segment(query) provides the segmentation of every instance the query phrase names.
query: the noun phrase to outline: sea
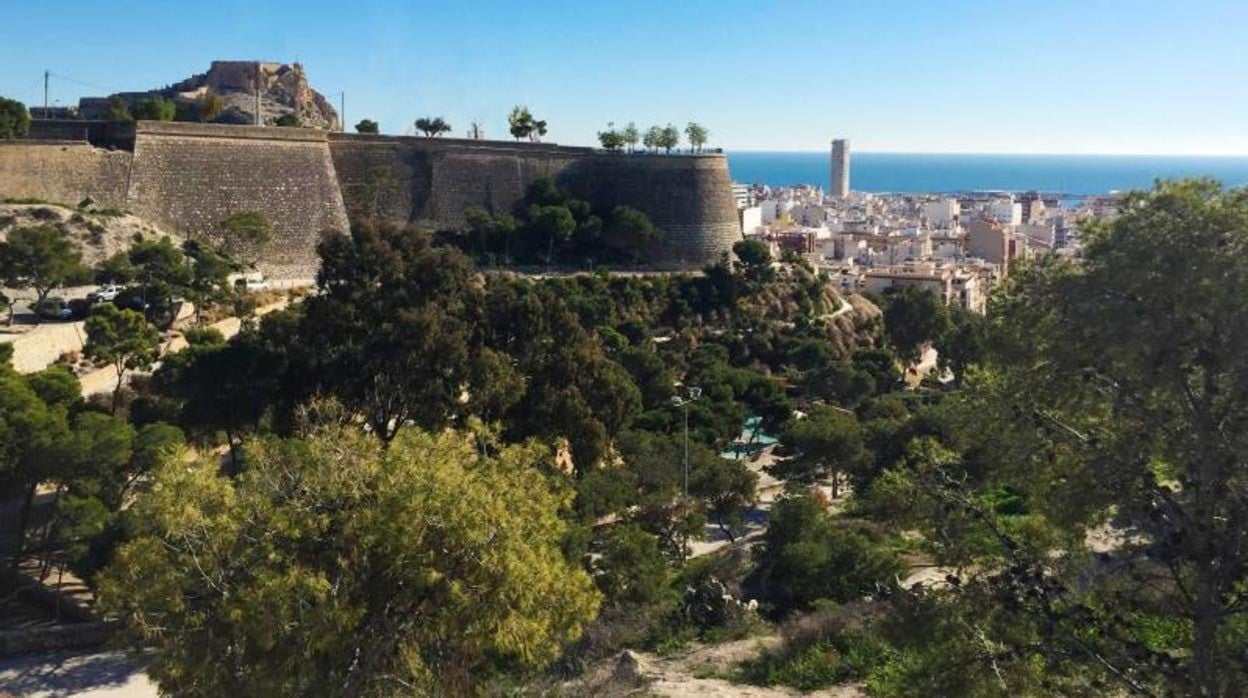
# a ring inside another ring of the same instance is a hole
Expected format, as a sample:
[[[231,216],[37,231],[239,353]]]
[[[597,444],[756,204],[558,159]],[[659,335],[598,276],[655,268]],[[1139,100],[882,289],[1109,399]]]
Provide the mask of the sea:
[[[852,152],[850,174],[851,190],[874,193],[960,193],[994,191],[1035,191],[1073,197],[1092,196],[1133,189],[1151,188],[1156,179],[1210,177],[1229,187],[1248,185],[1248,157],[1074,155],[934,154]],[[733,182],[748,184],[765,184],[773,187],[807,184],[828,188],[830,160],[828,152],[794,152],[728,151],[727,155]]]

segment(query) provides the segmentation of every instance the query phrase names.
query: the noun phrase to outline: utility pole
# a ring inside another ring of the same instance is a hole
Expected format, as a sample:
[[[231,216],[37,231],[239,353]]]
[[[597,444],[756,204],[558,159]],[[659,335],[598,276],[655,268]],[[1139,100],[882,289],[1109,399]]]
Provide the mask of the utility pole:
[[[340,132],[345,132],[346,119],[345,106],[345,90],[340,93]]]
[[[45,69],[44,74],[44,111],[43,115],[45,120],[48,118],[49,112],[49,83],[50,71]]]

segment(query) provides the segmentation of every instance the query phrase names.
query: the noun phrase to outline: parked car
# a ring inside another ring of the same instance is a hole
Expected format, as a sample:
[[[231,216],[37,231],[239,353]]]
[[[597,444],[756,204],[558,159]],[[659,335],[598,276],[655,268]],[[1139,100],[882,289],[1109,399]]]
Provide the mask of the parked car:
[[[115,300],[119,294],[121,290],[116,284],[106,284],[87,294],[87,300],[93,303],[102,302],[109,302]]]
[[[73,315],[73,311],[68,303],[65,299],[57,297],[50,297],[36,303],[33,307],[34,312],[39,318],[54,320],[65,320],[72,319]]]
[[[236,290],[252,293],[260,291],[268,290],[270,286],[269,282],[262,276],[241,276],[233,280]]]
[[[73,319],[77,320],[84,319],[88,316],[94,303],[90,300],[79,298],[68,300],[68,306],[71,312]]]

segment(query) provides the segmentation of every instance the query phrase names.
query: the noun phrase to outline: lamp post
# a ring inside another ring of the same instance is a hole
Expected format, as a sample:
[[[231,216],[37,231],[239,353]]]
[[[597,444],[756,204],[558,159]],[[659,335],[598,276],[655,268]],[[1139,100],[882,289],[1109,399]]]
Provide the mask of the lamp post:
[[[683,409],[684,431],[684,451],[682,512],[683,516],[683,507],[687,505],[689,493],[689,460],[688,437],[688,408],[690,404],[700,399],[702,395],[701,387],[687,386],[686,391],[687,397],[683,398],[678,395],[672,397],[672,404],[677,407]],[[681,548],[682,560],[686,557],[687,541],[688,537],[686,532]]]
[[[672,403],[677,407],[683,409],[684,429],[684,480],[683,493],[686,498],[688,497],[689,473],[688,423],[688,406],[692,403],[700,399],[702,395],[702,391],[700,387],[690,386],[687,389],[688,398],[683,398],[679,395],[672,397]]]

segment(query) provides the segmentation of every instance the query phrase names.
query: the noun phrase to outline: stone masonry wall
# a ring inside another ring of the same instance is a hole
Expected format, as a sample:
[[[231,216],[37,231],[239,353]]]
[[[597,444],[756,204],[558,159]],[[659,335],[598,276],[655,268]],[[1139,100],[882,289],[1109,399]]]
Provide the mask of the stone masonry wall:
[[[348,230],[348,214],[374,213],[399,223],[448,228],[462,224],[464,209],[477,204],[495,211],[512,211],[522,200],[528,184],[541,175],[554,176],[562,187],[604,209],[623,204],[643,210],[665,234],[659,266],[694,269],[716,259],[741,237],[725,158],[721,155],[676,156],[607,154],[588,149],[545,144],[347,135],[308,129],[149,122],[133,124],[133,152],[95,147],[83,142],[39,141],[0,142],[0,197],[33,197],[73,205],[89,195],[100,206],[127,209],[167,229],[189,236],[219,236],[218,223],[234,212],[261,210],[274,225],[274,241],[257,255],[261,268],[274,278],[305,278],[315,274],[317,240],[325,230]]]
[[[202,235],[212,240],[220,233],[218,223],[234,212],[261,210],[274,225],[274,240],[258,255],[261,269],[273,277],[306,277],[314,275],[317,264],[315,245],[323,231],[345,231],[349,226],[324,133],[312,129],[178,124],[140,122],[137,127],[134,157],[127,202],[132,212],[191,237]]]
[[[539,144],[330,134],[330,147],[346,205],[352,215],[371,212],[396,222],[448,228],[462,224],[464,209],[474,205],[497,211],[511,211],[521,202],[528,184],[541,175],[553,176],[567,190],[603,209],[624,203],[646,212],[667,235],[660,249],[660,267],[696,268],[715,260],[741,237],[725,158],[721,155],[676,156],[607,154],[588,149]]]
[[[659,265],[671,268],[698,268],[717,260],[742,238],[726,158],[719,154],[670,156],[664,155],[596,153],[570,166],[561,174],[560,184],[569,191],[603,209],[618,205],[629,205],[644,211],[665,235],[658,248]]]
[[[125,151],[112,151],[93,147],[84,142],[58,142],[0,141],[0,198],[33,198],[74,206],[89,196],[101,207],[124,208],[132,154]]]

